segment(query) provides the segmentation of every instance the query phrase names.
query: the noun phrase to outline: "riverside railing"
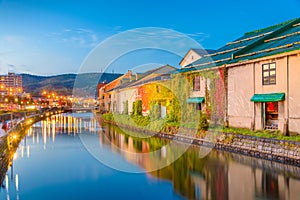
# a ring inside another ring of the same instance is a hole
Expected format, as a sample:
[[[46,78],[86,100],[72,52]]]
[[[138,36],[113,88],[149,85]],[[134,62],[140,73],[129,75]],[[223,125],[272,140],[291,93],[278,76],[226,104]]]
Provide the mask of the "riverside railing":
[[[21,119],[16,123],[15,124],[11,123],[13,126],[8,130],[6,135],[0,137],[0,183],[2,184],[6,173],[9,167],[11,166],[13,157],[19,145],[19,144],[25,135],[26,131],[26,129],[30,127],[33,124],[45,118],[49,117],[53,115],[69,112],[71,111],[68,109],[61,109],[59,110],[49,110],[44,112],[32,114]]]

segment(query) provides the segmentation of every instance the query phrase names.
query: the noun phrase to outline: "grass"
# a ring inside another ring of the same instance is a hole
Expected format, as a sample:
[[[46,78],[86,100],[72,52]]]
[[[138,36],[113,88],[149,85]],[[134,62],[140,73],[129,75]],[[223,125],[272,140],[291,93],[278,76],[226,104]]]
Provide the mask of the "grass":
[[[249,129],[245,128],[237,128],[231,127],[227,128],[219,127],[213,127],[208,130],[210,131],[218,131],[226,133],[231,133],[236,134],[245,135],[263,138],[268,138],[281,140],[294,141],[300,142],[300,135],[288,136],[284,136],[283,133],[277,130],[257,130],[253,131]]]
[[[148,117],[142,116],[132,116],[120,114],[114,114],[108,113],[102,115],[103,119],[110,121],[116,121],[117,123],[124,124],[131,126],[154,131],[158,132],[161,131],[167,132],[171,132],[173,126],[176,128],[181,127],[188,128],[192,128],[196,129],[198,124],[192,123],[186,123],[180,124],[177,122],[170,122],[163,120],[165,119],[152,120]],[[214,127],[209,127],[208,131],[215,131],[219,132],[236,134],[256,137],[263,138],[268,138],[281,140],[292,141],[300,142],[300,135],[284,136],[283,133],[277,130],[257,130],[253,131],[249,129],[245,128],[237,128],[231,127],[227,128],[219,126]],[[198,135],[204,135],[203,131],[199,131]]]

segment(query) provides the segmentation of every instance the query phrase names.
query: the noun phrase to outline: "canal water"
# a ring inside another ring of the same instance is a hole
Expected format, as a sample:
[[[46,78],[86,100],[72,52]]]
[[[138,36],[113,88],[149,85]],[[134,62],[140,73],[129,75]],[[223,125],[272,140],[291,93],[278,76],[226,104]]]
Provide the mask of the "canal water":
[[[290,166],[231,153],[213,150],[204,158],[199,147],[153,137],[149,137],[140,133],[128,132],[117,127],[105,125],[99,125],[96,119],[89,113],[57,115],[33,125],[27,132],[14,155],[12,164],[5,176],[0,192],[0,199],[13,200],[37,200],[95,199],[223,199],[299,199],[300,177],[300,169],[294,166]],[[178,150],[180,157],[170,153],[171,146]],[[160,165],[162,160],[167,161]]]

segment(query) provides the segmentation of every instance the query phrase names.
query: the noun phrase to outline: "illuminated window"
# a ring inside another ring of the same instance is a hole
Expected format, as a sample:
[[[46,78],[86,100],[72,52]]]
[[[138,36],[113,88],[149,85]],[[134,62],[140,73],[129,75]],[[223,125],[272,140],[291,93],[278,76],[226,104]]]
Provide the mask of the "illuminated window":
[[[274,63],[270,63],[268,64],[263,64],[262,67],[262,77],[263,85],[267,85],[276,84],[276,64]]]

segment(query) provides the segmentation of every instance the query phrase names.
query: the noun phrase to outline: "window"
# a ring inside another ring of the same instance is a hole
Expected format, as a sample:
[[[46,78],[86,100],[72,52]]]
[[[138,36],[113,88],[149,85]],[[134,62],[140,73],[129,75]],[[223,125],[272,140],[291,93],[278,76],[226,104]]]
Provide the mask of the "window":
[[[201,103],[196,103],[196,110],[201,110]]]
[[[263,64],[262,67],[262,71],[263,85],[267,85],[276,84],[276,64],[274,63],[270,63],[268,64]]]
[[[196,91],[200,91],[200,76],[196,76],[193,81],[193,90]]]
[[[159,93],[160,93],[161,89],[159,85],[157,85],[156,88],[156,92]]]

